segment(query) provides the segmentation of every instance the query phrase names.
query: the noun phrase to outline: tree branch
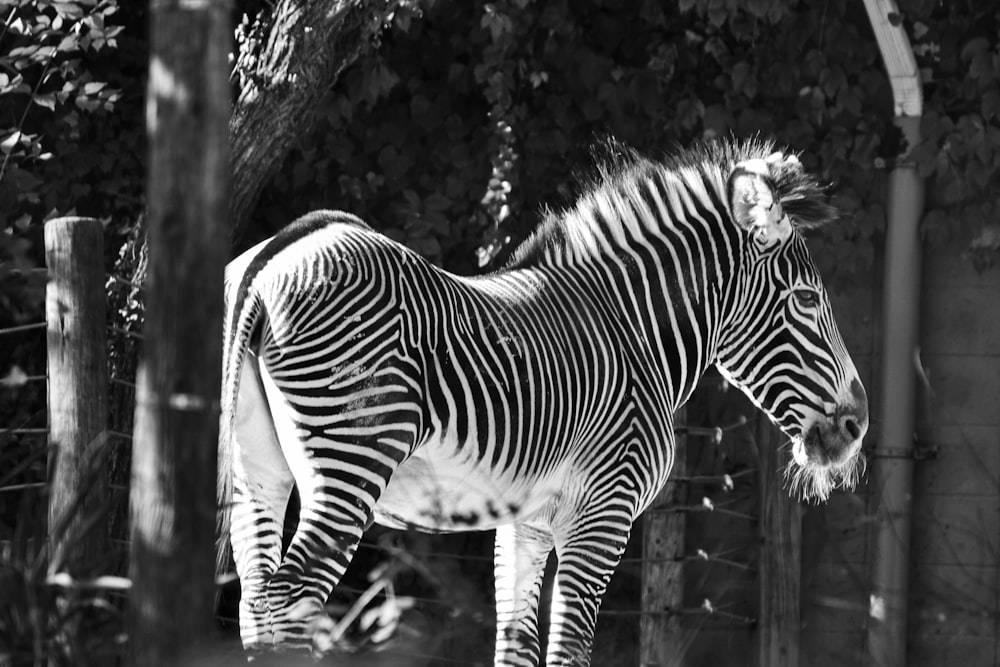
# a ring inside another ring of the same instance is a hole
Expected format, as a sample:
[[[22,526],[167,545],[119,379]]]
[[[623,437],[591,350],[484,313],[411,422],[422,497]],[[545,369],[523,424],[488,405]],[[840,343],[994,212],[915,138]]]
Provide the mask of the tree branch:
[[[244,232],[262,188],[279,169],[286,155],[295,142],[316,125],[318,101],[335,82],[341,72],[369,48],[395,3],[391,0],[280,0],[274,8],[267,33],[260,43],[246,42],[243,46],[249,50],[259,49],[259,53],[240,53],[242,87],[230,122],[232,181],[230,208],[233,244],[238,243]]]

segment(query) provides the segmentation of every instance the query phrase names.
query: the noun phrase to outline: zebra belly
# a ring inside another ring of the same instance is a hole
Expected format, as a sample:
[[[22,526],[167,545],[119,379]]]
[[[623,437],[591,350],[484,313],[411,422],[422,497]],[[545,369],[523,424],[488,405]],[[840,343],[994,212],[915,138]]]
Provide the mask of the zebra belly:
[[[409,528],[433,532],[455,532],[492,529],[498,526],[537,517],[559,497],[559,485],[548,480],[529,478],[512,482],[509,475],[493,470],[483,463],[440,453],[434,443],[426,443],[398,467],[374,509],[375,520],[382,525],[395,528]]]

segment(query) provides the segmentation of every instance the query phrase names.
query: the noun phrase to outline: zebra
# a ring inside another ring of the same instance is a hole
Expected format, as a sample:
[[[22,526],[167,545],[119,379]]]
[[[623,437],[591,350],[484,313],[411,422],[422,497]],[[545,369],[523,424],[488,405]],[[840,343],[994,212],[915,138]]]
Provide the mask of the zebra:
[[[866,393],[833,318],[830,302],[801,231],[837,217],[817,180],[805,171],[797,156],[763,139],[710,142],[655,161],[621,147],[575,204],[546,216],[501,271],[465,278],[443,271],[346,212],[314,211],[238,257],[227,268],[225,342],[219,459],[222,566],[228,534],[241,585],[240,630],[248,650],[310,645],[310,630],[372,521],[394,528],[444,532],[495,529],[496,665],[536,665],[540,659],[538,608],[543,570],[552,550],[557,556],[545,665],[588,665],[600,600],[626,546],[632,525],[667,480],[674,454],[674,414],[712,363],[782,429],[791,442],[790,487],[802,497],[824,501],[835,487],[853,487],[864,465],[860,445],[869,425]],[[301,498],[299,521],[286,552],[282,554],[282,522],[293,485]]]

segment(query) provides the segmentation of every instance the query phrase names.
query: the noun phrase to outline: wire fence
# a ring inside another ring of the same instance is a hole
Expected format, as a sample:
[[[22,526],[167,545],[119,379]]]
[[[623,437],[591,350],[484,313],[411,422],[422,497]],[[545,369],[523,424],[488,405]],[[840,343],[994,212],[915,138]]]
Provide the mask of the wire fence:
[[[49,378],[47,373],[26,374],[16,360],[10,359],[6,369],[0,368],[0,372],[4,373],[0,380],[0,389],[16,390],[27,385],[45,383]],[[109,349],[118,346],[125,340],[139,342],[143,341],[143,333],[108,323],[105,329]],[[0,327],[0,341],[16,334],[45,331],[49,325],[45,320]],[[0,427],[0,436],[34,436],[49,435],[49,424],[44,426]],[[106,284],[110,290],[113,286],[126,287],[132,290],[140,291],[143,287],[115,274],[105,274]],[[136,387],[134,379],[109,375],[107,382],[134,391]],[[107,433],[115,438],[131,439],[131,435],[111,428]],[[37,341],[39,350],[44,347],[45,339],[41,336]],[[34,360],[35,365],[44,366],[44,356]],[[44,273],[46,269],[36,269],[32,273]]]
[[[746,501],[747,491],[758,473],[756,467],[708,472],[694,465],[671,479],[685,487],[689,502],[668,507],[656,506],[651,508],[690,515],[710,515],[751,525],[757,519]],[[686,606],[643,609],[635,585],[624,598],[620,591],[611,596],[599,612],[599,618],[619,623],[636,624],[642,617],[674,617],[693,620],[692,626],[702,627],[707,619],[738,627],[751,627],[757,622],[744,603],[713,591],[701,596],[696,590],[685,594]],[[0,496],[8,499],[28,493],[45,494],[50,481],[40,477],[40,467],[6,459],[11,439],[25,439],[38,448],[41,466],[50,430],[47,422],[43,425],[28,423],[0,427],[0,444],[5,455],[0,456]],[[641,549],[631,544],[621,562],[619,571],[640,573],[647,565],[668,562],[693,567],[709,565],[730,570],[736,577],[752,577],[756,566],[743,548],[726,548],[710,540],[704,547],[693,544],[682,558],[660,559],[643,556]],[[442,569],[441,562],[451,563],[445,570],[464,573],[472,580],[483,581],[492,570],[493,557],[488,546],[478,553],[459,553],[423,548],[404,561],[406,566],[396,567],[395,574],[408,570],[427,580],[429,571]],[[493,623],[480,606],[465,606],[453,596],[413,593],[402,596],[413,609],[466,616],[485,626]],[[742,415],[719,426],[685,425],[677,431],[703,446],[723,448],[728,438],[746,431],[748,421]],[[0,391],[12,392],[45,384],[49,376],[37,371],[39,360],[35,359],[25,367],[36,369],[29,374],[13,359],[8,369],[0,369]],[[143,334],[111,316],[105,330],[109,350],[130,346],[134,355],[143,342]],[[47,322],[35,321],[0,327],[0,341],[17,337],[22,346],[30,336],[37,347],[44,349]],[[131,419],[110,418],[103,447],[119,448],[126,458],[131,442]],[[124,297],[113,293],[122,290],[133,299],[143,288],[121,275],[105,274],[106,287],[112,306],[123,303]],[[130,375],[123,375],[111,365],[107,385],[134,401],[135,379]],[[345,583],[337,588],[336,594],[384,601],[385,592],[372,596],[373,587],[386,585],[376,580],[366,587]],[[399,550],[368,541],[360,543],[359,551],[374,559],[399,560]],[[125,504],[130,485],[120,476],[107,486]],[[467,661],[413,652],[399,654],[449,664],[471,664]],[[126,553],[130,542],[121,534],[111,542]],[[114,579],[118,591],[127,590],[126,579]],[[218,620],[234,624],[235,617],[222,613]],[[702,386],[718,386],[720,379],[706,380]],[[492,591],[482,591],[483,599],[488,599]],[[421,564],[415,565],[412,557],[420,558]],[[429,590],[425,582],[417,590]],[[44,406],[35,412],[47,414]],[[623,577],[626,583],[637,576]],[[25,448],[15,450],[23,456]]]

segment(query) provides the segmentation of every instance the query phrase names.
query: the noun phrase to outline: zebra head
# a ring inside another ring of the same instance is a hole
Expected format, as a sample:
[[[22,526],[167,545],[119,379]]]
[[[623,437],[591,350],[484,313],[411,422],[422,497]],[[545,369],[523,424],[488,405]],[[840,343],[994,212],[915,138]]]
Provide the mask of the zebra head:
[[[729,175],[726,192],[731,215],[739,230],[737,245],[741,250],[719,348],[718,365],[723,375],[743,390],[792,440],[792,459],[785,473],[790,477],[792,490],[807,499],[825,500],[836,486],[853,487],[865,466],[860,446],[868,427],[867,397],[856,368],[847,351],[832,312],[830,301],[799,229],[832,217],[832,212],[822,203],[821,190],[795,157],[776,153],[738,162]]]

